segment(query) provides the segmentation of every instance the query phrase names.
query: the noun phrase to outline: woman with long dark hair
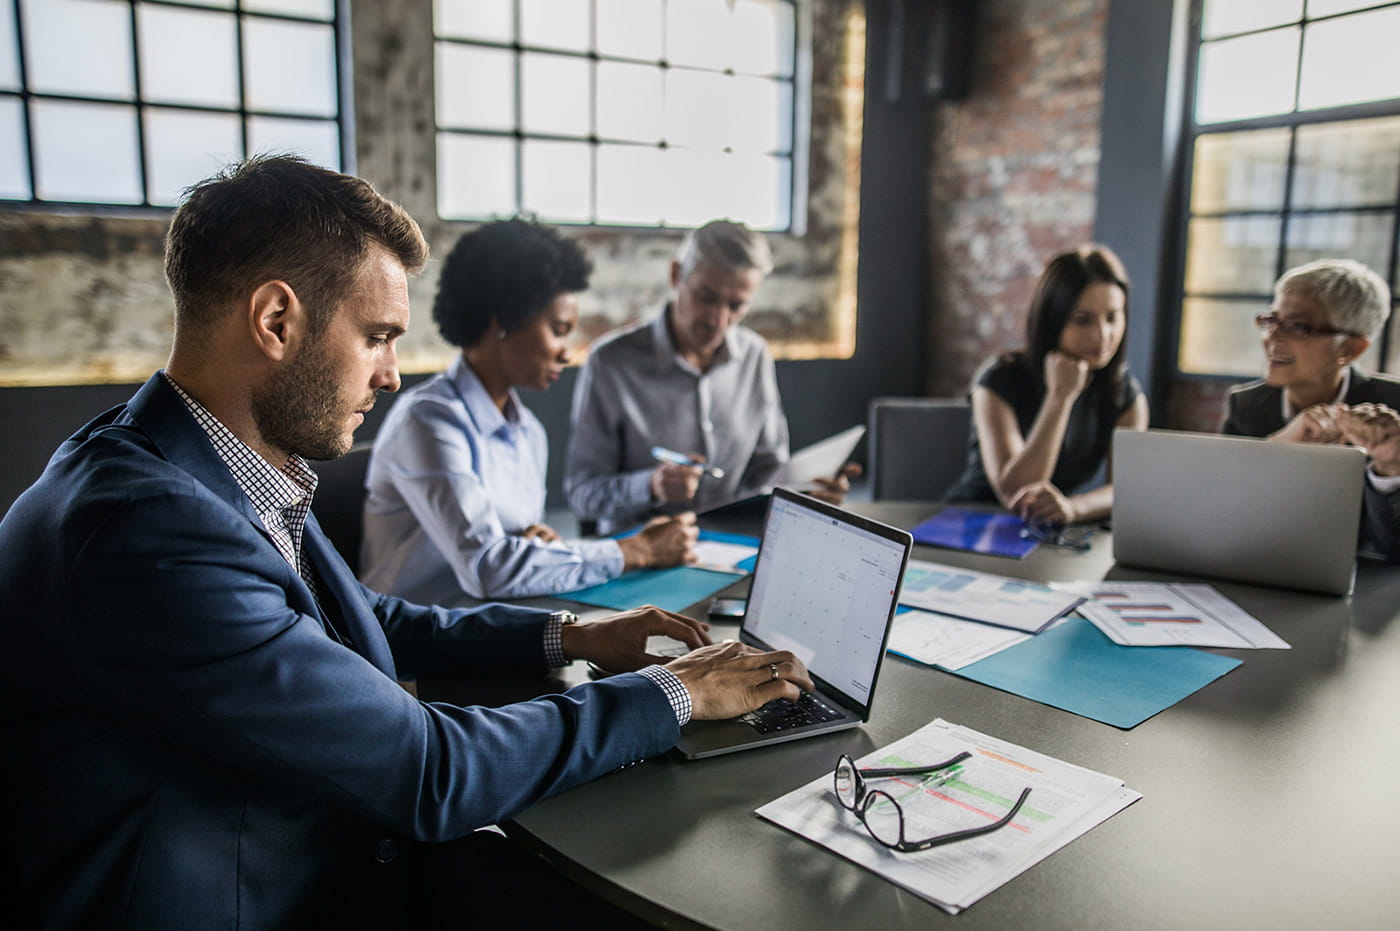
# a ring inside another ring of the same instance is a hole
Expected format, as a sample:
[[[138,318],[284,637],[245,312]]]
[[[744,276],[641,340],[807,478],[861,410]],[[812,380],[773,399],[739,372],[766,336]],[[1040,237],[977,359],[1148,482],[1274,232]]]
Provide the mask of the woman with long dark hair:
[[[1141,387],[1123,362],[1130,286],[1119,258],[1105,246],[1089,245],[1064,252],[1049,260],[1040,278],[1027,319],[1026,349],[996,357],[979,372],[971,397],[975,425],[966,472],[948,496],[951,501],[996,502],[1026,518],[1062,524],[1100,519],[1112,512],[1112,482],[1085,490],[1107,460],[1114,428],[1146,429],[1149,409]]]

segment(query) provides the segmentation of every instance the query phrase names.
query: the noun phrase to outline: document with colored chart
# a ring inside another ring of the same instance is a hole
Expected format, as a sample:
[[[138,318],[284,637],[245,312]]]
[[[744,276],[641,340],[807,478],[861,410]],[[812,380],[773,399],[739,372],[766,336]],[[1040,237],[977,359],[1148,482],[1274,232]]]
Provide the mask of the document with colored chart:
[[[1019,579],[974,571],[921,560],[910,560],[903,581],[900,599],[901,604],[951,616],[1012,629],[1032,634],[1039,632],[1073,609],[1082,598],[1078,594]]]
[[[917,852],[896,852],[875,841],[855,814],[836,801],[832,771],[756,810],[757,815],[820,845],[954,914],[965,908],[1140,799],[1142,794],[1126,787],[1122,780],[1068,763],[938,718],[910,735],[856,761],[857,768],[918,766],[948,759],[965,750],[972,754],[949,781],[915,775],[869,779],[867,790],[880,789],[897,802],[903,814],[906,840],[914,840],[988,824],[1005,816],[1025,788],[1031,789],[1021,809],[1006,826],[987,834]]]
[[[1086,583],[1056,583],[1059,590],[1086,596],[1077,611],[1114,642],[1126,646],[1197,646],[1242,649],[1289,649],[1290,645],[1210,585],[1181,583],[1119,582]]]

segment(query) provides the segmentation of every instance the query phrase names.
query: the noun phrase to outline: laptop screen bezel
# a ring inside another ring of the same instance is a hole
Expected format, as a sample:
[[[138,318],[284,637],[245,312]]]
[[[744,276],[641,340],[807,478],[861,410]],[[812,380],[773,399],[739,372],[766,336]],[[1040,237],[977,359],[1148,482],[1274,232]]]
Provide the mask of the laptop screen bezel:
[[[755,574],[762,562],[769,522],[772,518],[775,499],[779,498],[900,545],[902,552],[896,585],[888,607],[880,646],[866,699],[861,701],[809,669],[816,691],[837,701],[844,708],[859,715],[861,722],[868,721],[883,665],[894,616],[902,593],[902,587],[913,544],[912,536],[906,531],[828,504],[812,497],[783,487],[775,487],[767,505],[755,568]],[[749,611],[746,610],[740,629],[740,641],[747,645],[766,651],[776,649],[749,630]]]

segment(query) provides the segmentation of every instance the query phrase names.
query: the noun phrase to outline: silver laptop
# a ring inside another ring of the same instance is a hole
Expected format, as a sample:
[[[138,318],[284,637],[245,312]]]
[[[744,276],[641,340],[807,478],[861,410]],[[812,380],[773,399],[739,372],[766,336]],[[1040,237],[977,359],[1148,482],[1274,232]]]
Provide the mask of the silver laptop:
[[[1113,549],[1116,562],[1152,569],[1344,596],[1352,591],[1367,457],[1358,449],[1342,446],[1267,442],[1263,440],[1162,430],[1118,431],[1113,436]]]
[[[688,758],[693,759],[855,727],[868,719],[912,541],[909,533],[854,514],[780,487],[772,492],[739,639],[761,650],[788,649],[806,663],[816,690],[798,702],[776,701],[753,713],[725,721],[694,721],[684,727],[676,747]]]

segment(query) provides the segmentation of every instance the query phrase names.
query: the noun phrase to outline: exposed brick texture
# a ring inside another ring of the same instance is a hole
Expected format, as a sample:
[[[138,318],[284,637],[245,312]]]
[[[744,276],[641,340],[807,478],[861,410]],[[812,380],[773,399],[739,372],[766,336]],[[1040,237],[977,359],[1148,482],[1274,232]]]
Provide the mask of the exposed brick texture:
[[[992,355],[1022,345],[1026,309],[1044,260],[1057,251],[1091,237],[1099,152],[1107,0],[988,0],[977,7],[970,92],[965,101],[941,104],[933,115],[930,198],[931,285],[928,393],[935,396],[963,394],[980,362]]]

